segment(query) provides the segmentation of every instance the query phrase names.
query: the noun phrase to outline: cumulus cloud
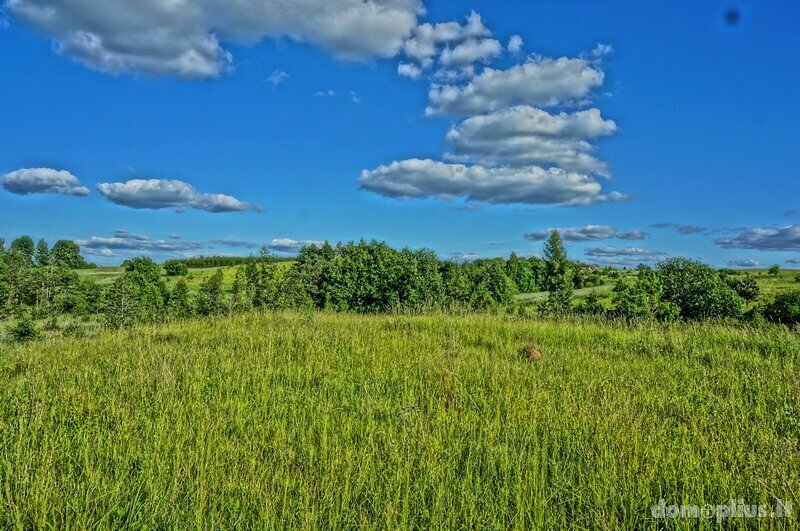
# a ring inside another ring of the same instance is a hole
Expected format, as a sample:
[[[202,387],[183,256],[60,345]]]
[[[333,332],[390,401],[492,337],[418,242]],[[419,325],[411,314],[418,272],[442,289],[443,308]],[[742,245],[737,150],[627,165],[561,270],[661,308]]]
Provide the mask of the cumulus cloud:
[[[523,105],[542,107],[552,106],[573,100],[585,99],[593,88],[603,83],[604,73],[582,58],[559,58],[535,57],[524,63],[505,70],[498,70],[487,68],[466,85],[432,85],[428,95],[430,103],[426,110],[426,115],[471,115],[495,111],[508,106]]]
[[[509,40],[507,45],[507,49],[511,54],[516,55],[520,53],[522,49],[524,43],[522,37],[519,35],[512,35]]]
[[[546,230],[533,232],[524,234],[524,238],[534,241],[543,241],[548,238],[552,230],[558,230],[562,237],[565,241],[574,242],[592,241],[610,239],[635,240],[641,240],[645,238],[646,234],[640,230],[626,231],[620,231],[613,227],[606,225],[588,225],[583,227],[567,228],[551,228]]]
[[[440,62],[446,67],[462,68],[470,66],[474,63],[480,61],[485,62],[499,55],[503,49],[499,41],[490,38],[480,39],[470,38],[460,43],[452,48],[449,47],[444,49],[440,56]]]
[[[324,243],[323,241],[309,240],[298,240],[287,238],[277,238],[272,240],[268,246],[267,246],[270,250],[283,253],[295,253],[304,247],[313,245],[314,246],[321,247]]]
[[[404,42],[403,51],[406,57],[415,61],[425,68],[431,66],[435,57],[441,52],[443,46],[469,39],[473,40],[487,37],[492,34],[483,23],[481,16],[473,10],[464,25],[454,21],[433,24],[429,23],[420,24],[415,28],[411,37]]]
[[[595,147],[582,139],[610,135],[618,129],[614,121],[603,119],[598,109],[590,109],[572,113],[551,114],[538,108],[527,106],[517,106],[488,114],[471,117],[460,124],[451,128],[446,137],[453,146],[455,156],[476,159],[488,164],[544,164],[551,163],[565,169],[586,172],[594,172],[608,176],[608,165],[593,156]]]
[[[648,258],[654,258],[664,256],[665,253],[644,248],[638,247],[615,247],[606,246],[602,247],[595,247],[587,249],[584,253],[588,256],[595,257],[603,257],[607,258],[616,257],[636,257],[637,259]]]
[[[732,237],[716,239],[714,243],[724,248],[755,249],[769,251],[800,251],[800,224],[783,227],[751,228],[743,230]]]
[[[114,232],[113,237],[101,237],[93,236],[88,239],[80,239],[74,240],[86,254],[109,257],[116,256],[115,251],[122,251],[156,253],[171,253],[201,249],[205,247],[204,243],[196,242],[183,242],[159,240],[152,240],[147,236],[119,230]]]
[[[399,63],[397,68],[397,72],[401,77],[405,77],[411,79],[417,79],[421,76],[422,72],[421,68],[411,63]]]
[[[287,73],[279,70],[275,70],[267,77],[266,81],[270,83],[275,87],[276,87],[286,79],[290,76]]]
[[[498,204],[522,203],[535,204],[583,205],[607,201],[618,201],[627,199],[620,193],[601,194],[601,185],[590,176],[555,168],[547,169],[535,166],[516,168],[488,168],[476,165],[449,164],[428,159],[409,159],[392,163],[373,170],[363,170],[359,179],[360,187],[392,198],[427,198],[431,197],[448,200],[463,198],[469,201],[480,201]]]
[[[761,266],[761,262],[757,260],[753,259],[738,259],[734,260],[729,260],[727,263],[728,266],[742,268],[756,268]]]
[[[168,74],[191,78],[216,76],[229,69],[233,58],[220,44],[221,40],[250,44],[264,37],[286,37],[320,45],[341,58],[354,59],[395,56],[417,25],[417,17],[423,8],[418,0],[238,0],[222,2],[215,0],[176,1],[172,0],[106,0],[99,3],[94,0],[7,0],[6,4],[13,14],[54,39],[59,53],[76,59],[91,67],[110,72],[141,72],[149,74]]]
[[[663,223],[656,223],[651,225],[654,228],[661,229],[668,228],[672,228],[676,230],[679,234],[685,235],[703,233],[707,231],[707,228],[691,224]]]
[[[231,196],[220,194],[202,194],[195,191],[194,187],[187,183],[179,180],[150,179],[146,180],[135,179],[124,182],[98,184],[97,189],[105,198],[114,203],[138,209],[158,209],[171,208],[179,211],[188,208],[192,208],[216,213],[253,210],[259,212],[264,210],[257,205],[241,201]]]
[[[23,168],[3,175],[0,181],[4,189],[11,193],[22,195],[41,193],[54,193],[75,196],[89,196],[89,189],[82,185],[77,177],[65,170],[57,170],[49,168]]]

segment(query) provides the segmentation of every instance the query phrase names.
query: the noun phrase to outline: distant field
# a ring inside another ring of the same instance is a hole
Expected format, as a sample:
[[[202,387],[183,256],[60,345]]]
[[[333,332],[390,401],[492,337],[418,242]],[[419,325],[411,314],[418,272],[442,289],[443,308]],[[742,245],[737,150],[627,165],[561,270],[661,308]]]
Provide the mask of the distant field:
[[[761,290],[760,302],[766,302],[772,299],[778,293],[795,290],[800,290],[800,270],[781,270],[777,276],[768,275],[767,270],[737,270],[735,274],[740,275],[749,274],[755,277]],[[599,286],[574,290],[574,296],[578,299],[585,298],[590,292],[595,291],[604,299],[610,299],[613,293],[613,282]],[[548,296],[548,291],[530,293],[522,293],[515,296],[516,300],[521,303],[534,302],[540,302],[546,300]],[[622,274],[631,276],[635,275],[635,271],[630,271]]]
[[[773,503],[776,496],[800,508],[800,337],[784,328],[685,324],[628,326],[588,321],[539,321],[487,315],[371,316],[319,313],[252,314],[105,333],[83,340],[53,340],[6,348],[0,358],[0,528],[233,528],[638,529],[677,528],[687,521],[653,521],[649,509],[656,503],[718,504],[741,498],[750,503]],[[761,528],[798,528],[796,519],[758,521]]]
[[[168,277],[164,274],[164,279],[171,288],[178,280],[182,279],[186,281],[191,291],[196,291],[204,280],[205,280],[215,273],[217,269],[222,269],[224,277],[223,280],[223,287],[228,288],[233,284],[238,266],[227,266],[223,267],[197,268],[189,269],[189,275],[182,277]],[[79,275],[95,279],[100,284],[105,285],[113,283],[114,280],[124,272],[124,269],[120,267],[99,267],[92,269],[77,270]],[[293,262],[289,261],[276,262],[278,267],[290,267]]]

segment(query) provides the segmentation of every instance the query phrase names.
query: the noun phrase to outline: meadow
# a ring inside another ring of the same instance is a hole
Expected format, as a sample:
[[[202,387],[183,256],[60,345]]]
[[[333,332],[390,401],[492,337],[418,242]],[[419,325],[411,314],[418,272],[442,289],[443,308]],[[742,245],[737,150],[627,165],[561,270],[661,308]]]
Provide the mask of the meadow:
[[[716,520],[656,520],[650,515],[653,503],[720,504],[735,499],[772,504],[776,497],[794,504],[796,514],[788,519],[728,520],[727,527],[797,528],[800,496],[800,335],[786,327],[715,323],[629,324],[584,318],[528,319],[496,314],[361,315],[288,311],[259,312],[102,332],[85,339],[47,339],[20,345],[2,344],[0,359],[0,528],[402,528],[631,529],[716,528]]]

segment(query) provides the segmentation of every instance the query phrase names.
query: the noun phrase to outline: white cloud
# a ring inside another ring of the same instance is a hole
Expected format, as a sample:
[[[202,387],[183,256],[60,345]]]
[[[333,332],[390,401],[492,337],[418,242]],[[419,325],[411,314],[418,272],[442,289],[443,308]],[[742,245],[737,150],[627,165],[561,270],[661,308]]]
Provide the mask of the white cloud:
[[[284,253],[294,253],[299,251],[302,247],[314,245],[313,246],[321,247],[324,243],[324,241],[309,240],[296,240],[288,238],[277,238],[272,240],[270,244],[267,247],[271,250]]]
[[[133,208],[146,209],[156,209],[171,208],[177,210],[192,208],[213,212],[228,212],[253,210],[259,212],[263,211],[260,206],[254,204],[243,202],[231,196],[220,194],[201,194],[196,192],[193,186],[180,180],[149,179],[149,180],[134,179],[125,182],[109,183],[101,183],[97,185],[98,191],[111,202]]]
[[[665,223],[657,223],[650,225],[653,227],[659,229],[670,228],[674,228],[679,234],[686,235],[703,233],[707,231],[707,228],[691,224]]]
[[[318,91],[315,93],[315,97],[333,97],[336,95],[335,91],[331,90],[326,90],[328,91]]]
[[[414,80],[418,79],[421,76],[422,72],[421,68],[411,63],[399,63],[397,68],[397,72],[401,77],[405,77]]]
[[[233,248],[244,248],[253,249],[259,246],[256,243],[247,241],[224,239],[214,239],[209,242],[213,245],[216,245]]]
[[[728,238],[722,238],[715,240],[716,244],[724,248],[730,248],[753,249],[771,251],[800,251],[800,224],[783,227],[753,228],[744,230],[732,237]]]
[[[408,58],[416,61],[426,68],[433,64],[433,58],[439,54],[442,46],[467,39],[476,39],[491,36],[490,32],[483,23],[480,15],[472,10],[465,25],[453,21],[433,24],[429,23],[424,23],[417,26],[414,31],[412,37],[406,40],[403,46],[403,51]]]
[[[285,72],[279,70],[275,70],[267,77],[266,81],[270,83],[276,87],[286,79],[290,76]]]
[[[449,67],[462,68],[467,67],[478,61],[487,61],[499,55],[502,51],[502,47],[499,41],[490,38],[480,39],[469,38],[452,48],[447,48],[440,54],[440,61],[444,66]]]
[[[432,85],[429,94],[430,104],[426,110],[427,115],[471,115],[495,111],[512,105],[552,106],[572,100],[585,99],[593,88],[600,85],[604,78],[604,73],[594,67],[585,59],[561,57],[557,59],[538,57],[505,70],[486,69],[467,84],[462,86],[448,85]]]
[[[610,120],[604,120],[596,108],[569,114],[563,112],[555,116],[540,109],[528,106],[517,106],[486,115],[475,116],[452,128],[447,135],[448,141],[453,145],[455,155],[468,158],[476,158],[487,164],[553,163],[565,169],[584,172],[595,172],[607,176],[609,172],[606,164],[593,156],[594,146],[580,138],[608,135],[616,131],[616,124]]]
[[[23,168],[4,175],[0,181],[4,189],[9,192],[20,195],[25,195],[39,193],[54,193],[75,196],[89,196],[89,189],[81,185],[79,179],[69,172],[64,170],[57,170],[49,168]]]
[[[761,266],[761,262],[757,260],[753,259],[737,259],[733,260],[728,260],[727,265],[732,267],[747,268],[755,268]]]
[[[587,56],[594,59],[600,59],[605,56],[611,54],[614,50],[612,45],[608,44],[598,43],[595,48],[586,55]]]
[[[597,257],[635,257],[640,258],[664,256],[665,253],[639,247],[612,247],[607,246],[603,247],[596,247],[587,249],[584,253],[588,256]]]
[[[459,198],[498,204],[522,203],[527,204],[557,204],[567,206],[584,205],[607,201],[620,201],[628,198],[620,193],[601,194],[601,185],[590,176],[555,168],[546,169],[534,166],[519,168],[488,168],[476,165],[449,164],[428,159],[410,159],[394,162],[371,171],[363,170],[359,180],[361,188],[392,198],[437,198],[447,200]]]
[[[394,56],[417,25],[417,16],[421,11],[419,0],[195,0],[105,0],[101,2],[94,0],[7,0],[6,6],[16,15],[55,40],[57,50],[94,68],[114,73],[125,72],[178,75],[184,77],[209,77],[221,74],[230,67],[233,58],[220,44],[220,40],[251,44],[264,37],[288,37],[294,40],[310,42],[328,49],[340,58],[353,59]]]
[[[520,53],[522,49],[524,43],[522,37],[519,35],[514,35],[510,37],[507,45],[507,49],[511,54],[516,55]]]
[[[198,242],[182,242],[159,240],[152,240],[148,237],[143,235],[130,233],[126,231],[116,231],[112,237],[101,237],[93,236],[88,239],[79,239],[75,241],[86,254],[110,257],[116,255],[115,251],[151,252],[156,253],[172,253],[199,249],[204,248],[205,244]]]
[[[352,91],[350,93],[350,99],[352,103],[357,104],[361,104],[362,100],[360,96],[356,93]]]
[[[639,230],[627,231],[620,231],[613,227],[605,225],[588,225],[583,227],[567,228],[550,228],[546,230],[523,234],[525,238],[534,241],[543,241],[548,238],[552,230],[558,230],[564,240],[572,242],[594,241],[607,239],[640,240],[646,238],[646,233]]]

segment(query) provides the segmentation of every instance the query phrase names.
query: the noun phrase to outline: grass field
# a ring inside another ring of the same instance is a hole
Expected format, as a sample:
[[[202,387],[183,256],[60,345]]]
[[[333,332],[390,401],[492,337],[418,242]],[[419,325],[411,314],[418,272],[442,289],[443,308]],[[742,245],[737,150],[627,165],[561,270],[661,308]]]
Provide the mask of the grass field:
[[[89,339],[44,341],[20,346],[3,345],[0,357],[0,527],[39,528],[397,528],[640,529],[716,527],[715,521],[653,520],[649,510],[654,503],[718,504],[741,498],[750,503],[772,503],[775,497],[800,505],[800,337],[789,329],[715,325],[628,326],[587,321],[540,321],[488,315],[357,316],[322,313],[253,314],[104,333]],[[728,521],[728,525],[798,528],[797,514],[790,520]],[[520,355],[525,346],[538,348],[542,358]]]

